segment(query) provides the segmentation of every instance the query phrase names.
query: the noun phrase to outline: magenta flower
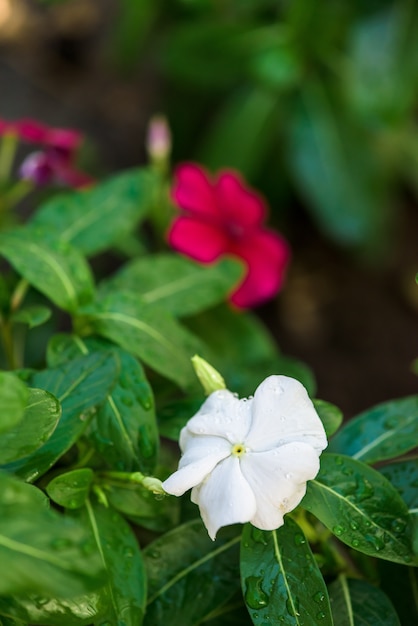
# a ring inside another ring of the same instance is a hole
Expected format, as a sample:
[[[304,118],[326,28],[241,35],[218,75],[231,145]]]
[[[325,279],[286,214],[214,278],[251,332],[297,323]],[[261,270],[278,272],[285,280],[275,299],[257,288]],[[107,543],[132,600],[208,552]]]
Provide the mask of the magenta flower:
[[[22,163],[19,170],[21,178],[28,180],[39,186],[55,182],[76,188],[85,186],[92,183],[93,179],[76,168],[75,163],[77,151],[82,141],[82,136],[79,132],[69,129],[49,127],[31,119],[23,119],[11,122],[0,118],[0,136],[7,134],[15,134],[21,141],[37,145],[42,149],[28,155]]]
[[[172,195],[173,200],[182,210],[182,214],[173,221],[168,234],[168,240],[171,246],[180,252],[202,263],[210,263],[225,255],[232,255],[242,260],[246,267],[245,277],[231,297],[232,303],[241,309],[258,305],[274,296],[281,287],[290,255],[289,245],[281,235],[263,226],[266,215],[266,205],[261,196],[247,186],[237,172],[224,170],[219,172],[215,179],[211,180],[205,170],[196,164],[187,163],[177,167]]]

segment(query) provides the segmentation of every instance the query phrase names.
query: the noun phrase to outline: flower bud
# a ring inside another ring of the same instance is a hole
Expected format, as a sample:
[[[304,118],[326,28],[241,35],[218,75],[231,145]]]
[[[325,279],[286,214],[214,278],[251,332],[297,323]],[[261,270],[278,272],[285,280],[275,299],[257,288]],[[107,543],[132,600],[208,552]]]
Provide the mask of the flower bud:
[[[163,162],[168,160],[171,152],[171,133],[166,118],[162,115],[156,115],[151,118],[147,131],[146,144],[147,151],[152,162]]]
[[[195,355],[191,360],[196,374],[203,388],[206,395],[209,395],[215,391],[226,388],[225,381],[219,372],[205,360],[197,355]]]

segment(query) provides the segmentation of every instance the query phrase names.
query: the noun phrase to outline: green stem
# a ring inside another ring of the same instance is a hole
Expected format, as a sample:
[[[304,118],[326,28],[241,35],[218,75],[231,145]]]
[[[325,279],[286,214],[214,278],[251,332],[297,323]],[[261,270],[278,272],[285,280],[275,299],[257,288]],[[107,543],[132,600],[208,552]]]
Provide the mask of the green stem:
[[[0,144],[0,182],[8,181],[10,178],[11,171],[17,147],[18,143],[18,135],[13,132],[6,132],[3,136],[2,140]]]
[[[13,338],[12,326],[10,322],[0,315],[0,329],[1,337],[3,344],[6,361],[9,369],[13,370],[17,368],[17,364],[15,352],[15,348]]]
[[[5,202],[8,209],[12,208],[34,189],[34,184],[30,181],[21,179],[5,194]]]
[[[10,307],[11,307],[11,312],[16,312],[20,307],[24,299],[29,288],[29,284],[26,279],[22,278],[18,283],[12,295]]]

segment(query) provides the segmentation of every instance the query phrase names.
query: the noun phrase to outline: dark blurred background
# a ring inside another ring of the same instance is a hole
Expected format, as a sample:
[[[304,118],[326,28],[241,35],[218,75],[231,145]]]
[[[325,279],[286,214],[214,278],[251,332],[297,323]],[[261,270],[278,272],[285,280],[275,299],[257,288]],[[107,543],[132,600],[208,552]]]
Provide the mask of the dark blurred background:
[[[415,276],[418,270],[418,127],[418,8],[416,0],[386,1],[335,0],[327,4],[303,0],[95,0],[0,0],[0,118],[32,117],[51,125],[78,128],[87,138],[81,158],[83,167],[97,178],[146,161],[145,132],[151,115],[165,113],[173,133],[173,161],[198,160],[213,170],[235,166],[269,199],[271,224],[283,232],[292,245],[293,257],[285,287],[275,300],[257,311],[272,331],[282,351],[311,365],[318,380],[318,396],[339,405],[348,417],[378,402],[417,392],[417,379],[410,366],[418,354],[418,298]]]

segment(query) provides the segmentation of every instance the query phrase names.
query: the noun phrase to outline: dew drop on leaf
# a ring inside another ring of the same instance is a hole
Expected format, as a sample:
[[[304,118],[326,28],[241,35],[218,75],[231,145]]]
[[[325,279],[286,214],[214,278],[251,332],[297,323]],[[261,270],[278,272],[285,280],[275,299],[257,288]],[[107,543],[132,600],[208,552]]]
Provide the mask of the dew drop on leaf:
[[[305,537],[301,533],[297,533],[294,537],[294,542],[296,546],[302,545],[306,543],[306,541]]]
[[[336,536],[340,536],[345,532],[345,528],[342,526],[338,525],[333,527],[333,532]]]
[[[263,531],[257,528],[253,528],[251,532],[252,539],[257,543],[260,543],[264,545],[267,545],[267,541],[266,539]]]
[[[318,591],[313,597],[314,601],[320,603],[324,601],[325,599],[325,595],[322,591]]]
[[[248,606],[253,609],[259,609],[263,608],[269,604],[269,598],[262,588],[262,578],[258,576],[251,576],[245,579],[245,584],[246,588],[245,593],[245,600]]]

